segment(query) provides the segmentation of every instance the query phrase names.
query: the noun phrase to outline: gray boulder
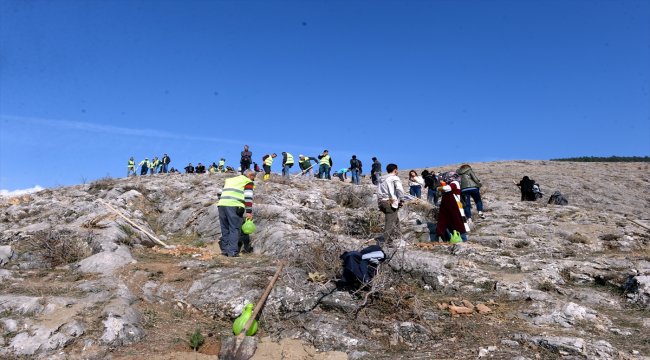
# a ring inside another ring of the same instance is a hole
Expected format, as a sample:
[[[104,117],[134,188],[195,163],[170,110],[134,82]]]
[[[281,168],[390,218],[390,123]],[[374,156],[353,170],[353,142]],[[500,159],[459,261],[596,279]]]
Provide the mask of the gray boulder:
[[[0,246],[0,267],[4,266],[9,263],[9,261],[13,258],[14,258],[15,254],[11,246],[5,245],[7,246]]]
[[[110,276],[117,270],[128,264],[136,262],[129,250],[127,246],[117,246],[114,251],[104,251],[93,255],[79,262],[78,266],[78,270],[84,273],[100,273],[107,276]]]

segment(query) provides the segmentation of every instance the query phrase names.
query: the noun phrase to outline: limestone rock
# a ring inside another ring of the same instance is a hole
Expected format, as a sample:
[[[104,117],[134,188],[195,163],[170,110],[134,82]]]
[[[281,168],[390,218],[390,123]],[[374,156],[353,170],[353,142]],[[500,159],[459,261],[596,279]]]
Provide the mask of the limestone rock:
[[[122,267],[135,261],[127,247],[118,245],[114,251],[104,251],[91,256],[79,262],[79,271],[86,273],[98,273],[110,276],[113,272]]]
[[[7,246],[0,246],[0,267],[4,266],[9,263],[9,261],[13,258],[14,258],[15,254],[11,246],[5,245]]]

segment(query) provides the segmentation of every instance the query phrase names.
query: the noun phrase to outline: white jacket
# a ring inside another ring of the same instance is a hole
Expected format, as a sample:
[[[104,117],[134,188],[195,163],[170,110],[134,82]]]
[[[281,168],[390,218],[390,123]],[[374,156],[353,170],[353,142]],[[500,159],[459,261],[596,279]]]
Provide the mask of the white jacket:
[[[424,186],[424,181],[422,177],[420,176],[415,176],[414,179],[416,181],[412,181],[409,177],[409,180],[408,185],[411,186],[418,186],[416,185]]]
[[[382,176],[377,191],[377,196],[379,202],[390,200],[391,206],[396,209],[398,208],[400,199],[404,196],[404,192],[403,188],[402,183],[399,177],[393,174],[389,174]]]

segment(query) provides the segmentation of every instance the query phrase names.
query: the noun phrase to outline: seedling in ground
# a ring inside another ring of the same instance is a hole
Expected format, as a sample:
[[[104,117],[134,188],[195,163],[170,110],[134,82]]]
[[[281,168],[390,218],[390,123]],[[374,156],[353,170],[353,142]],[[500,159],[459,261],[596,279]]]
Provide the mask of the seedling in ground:
[[[189,334],[189,341],[188,341],[191,348],[195,351],[197,351],[199,347],[203,344],[205,340],[204,337],[198,329],[193,333]]]

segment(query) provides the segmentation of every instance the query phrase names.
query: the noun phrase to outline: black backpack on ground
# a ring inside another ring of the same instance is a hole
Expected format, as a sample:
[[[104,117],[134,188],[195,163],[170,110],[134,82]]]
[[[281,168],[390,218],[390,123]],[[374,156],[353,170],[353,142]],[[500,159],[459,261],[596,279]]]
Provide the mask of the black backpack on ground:
[[[555,191],[550,197],[548,203],[548,204],[563,205],[568,205],[568,201],[559,191]]]
[[[359,251],[354,251],[344,252],[340,257],[343,264],[343,271],[341,279],[337,284],[338,289],[348,289],[355,290],[366,286],[372,279],[376,275],[379,264],[385,260],[386,255],[380,246],[376,245],[372,245]]]

